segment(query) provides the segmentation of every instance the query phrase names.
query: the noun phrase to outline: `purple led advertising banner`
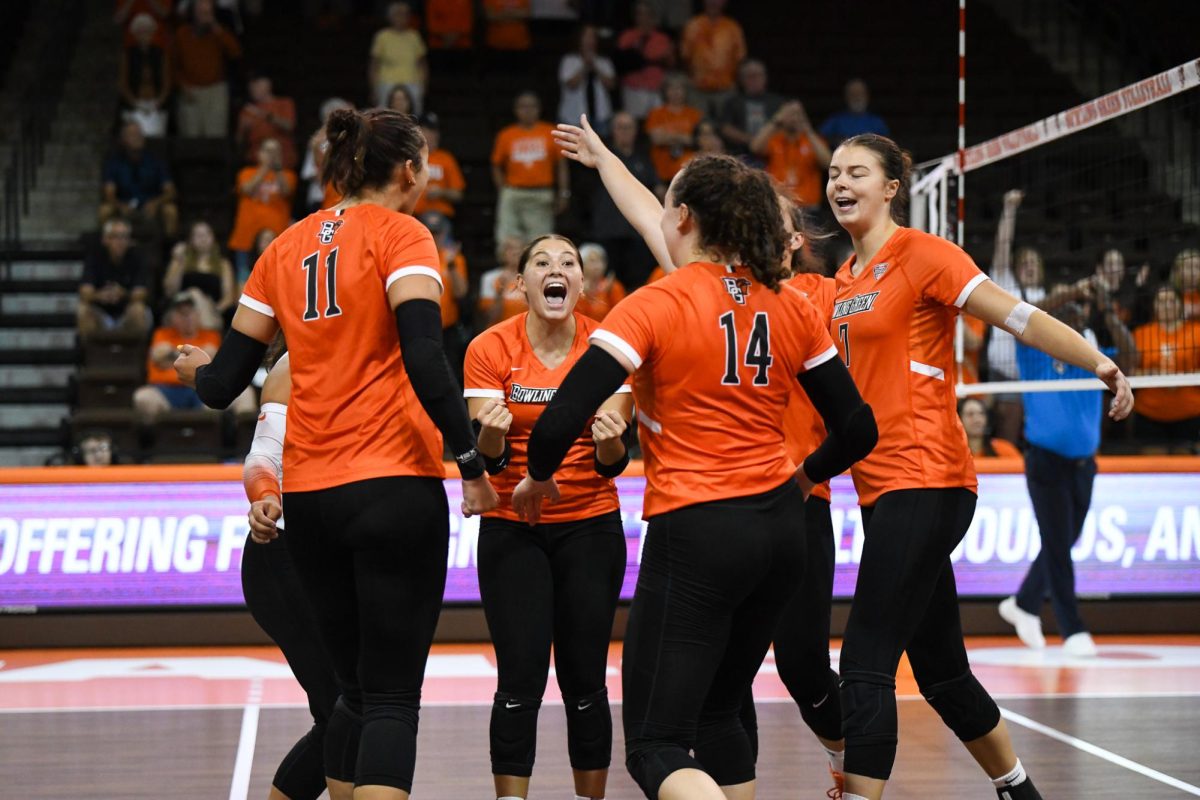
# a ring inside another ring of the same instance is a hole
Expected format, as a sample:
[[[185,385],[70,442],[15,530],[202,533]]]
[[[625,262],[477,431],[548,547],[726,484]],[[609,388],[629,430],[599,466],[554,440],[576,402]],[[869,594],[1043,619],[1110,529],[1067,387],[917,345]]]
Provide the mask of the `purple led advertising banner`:
[[[40,610],[130,607],[228,606],[242,604],[239,567],[247,531],[245,497],[238,481],[165,483],[0,484],[0,613],[30,613]],[[1189,474],[1104,473],[1097,477],[1091,513],[1074,552],[1079,593],[1086,596],[1121,595],[1200,594],[1200,476]],[[959,592],[964,596],[999,596],[1014,592],[1040,544],[1022,474],[980,474],[980,501],[973,524],[953,556]],[[844,478],[834,482],[833,516],[837,557],[836,596],[848,597],[852,592],[862,541],[861,521],[851,484]],[[452,514],[446,601],[473,603],[479,599],[475,568],[479,521]],[[645,526],[641,519],[643,478],[618,479],[629,556],[622,597],[632,596]],[[459,507],[459,482],[447,481],[451,510]]]

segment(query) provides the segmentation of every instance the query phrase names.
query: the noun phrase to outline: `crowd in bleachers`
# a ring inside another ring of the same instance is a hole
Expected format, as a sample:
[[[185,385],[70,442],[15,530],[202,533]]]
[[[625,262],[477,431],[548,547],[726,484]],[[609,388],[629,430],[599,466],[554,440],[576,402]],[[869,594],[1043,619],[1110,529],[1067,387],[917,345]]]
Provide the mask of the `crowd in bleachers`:
[[[443,322],[448,350],[459,359],[472,335],[523,310],[524,299],[514,288],[516,258],[525,240],[571,221],[573,233],[589,243],[582,251],[587,281],[580,311],[599,319],[625,294],[662,273],[594,176],[567,163],[550,137],[554,122],[576,123],[584,113],[634,175],[661,197],[674,174],[696,154],[728,152],[760,165],[818,219],[825,215],[824,174],[832,148],[847,137],[866,132],[890,133],[886,120],[871,112],[868,85],[857,77],[845,83],[845,108],[815,125],[801,99],[773,90],[766,65],[751,52],[739,23],[725,12],[726,0],[647,0],[629,3],[612,0],[426,0],[419,2],[308,0],[299,9],[310,25],[335,31],[349,15],[373,12],[381,23],[370,44],[364,86],[346,88],[346,94],[417,116],[429,143],[429,188],[415,212],[435,234],[443,261]],[[341,199],[319,179],[324,149],[323,119],[352,102],[331,96],[320,106],[320,127],[305,130],[292,98],[276,94],[269,63],[256,62],[253,42],[243,41],[243,16],[260,12],[262,0],[118,0],[115,20],[124,31],[120,79],[121,121],[112,153],[104,165],[99,240],[90,253],[80,303],[79,328],[83,338],[125,335],[182,343],[219,342],[258,254],[294,219]],[[495,132],[489,161],[495,194],[494,263],[470,263],[456,235],[456,217],[468,186],[456,154],[442,147],[441,97],[430,91],[430,51],[486,48],[500,69],[535,46],[530,27],[540,15],[577,19],[576,36],[561,49],[557,99],[522,90],[512,98],[513,122]],[[187,187],[176,186],[165,152],[202,152],[205,139],[230,144],[237,168],[224,205],[233,212],[228,237],[213,216],[187,216]],[[145,356],[146,383],[132,400],[144,448],[152,446],[151,422],[196,407],[190,390],[170,386],[166,350],[152,346]],[[1196,316],[1200,269],[1183,256],[1174,280],[1189,318]],[[1155,311],[1165,300],[1149,302],[1130,325],[1168,324]],[[1004,396],[992,411],[1006,435],[1013,424],[1004,411]],[[223,427],[226,453],[236,451],[235,424]],[[968,354],[968,368],[988,370],[978,357],[981,339]],[[1104,296],[1122,298],[1116,287]]]

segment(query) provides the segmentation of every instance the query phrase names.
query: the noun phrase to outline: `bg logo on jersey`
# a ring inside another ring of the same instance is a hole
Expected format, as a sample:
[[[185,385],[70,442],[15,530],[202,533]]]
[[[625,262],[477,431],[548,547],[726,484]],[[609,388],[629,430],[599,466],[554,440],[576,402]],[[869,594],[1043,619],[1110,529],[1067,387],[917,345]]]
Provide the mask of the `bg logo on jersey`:
[[[740,305],[744,305],[750,289],[751,283],[748,279],[741,277],[724,277],[723,281],[726,289],[733,299]]]
[[[345,222],[341,219],[335,220],[327,220],[322,222],[318,237],[319,241],[323,244],[331,244],[337,231]]]
[[[841,301],[836,303],[834,308],[833,319],[838,319],[847,316],[871,311],[876,300],[879,295],[878,291],[866,294],[857,295],[849,299]]]
[[[553,398],[556,392],[556,388],[533,388],[525,387],[514,383],[510,392],[509,401],[513,403],[534,404],[548,404]]]

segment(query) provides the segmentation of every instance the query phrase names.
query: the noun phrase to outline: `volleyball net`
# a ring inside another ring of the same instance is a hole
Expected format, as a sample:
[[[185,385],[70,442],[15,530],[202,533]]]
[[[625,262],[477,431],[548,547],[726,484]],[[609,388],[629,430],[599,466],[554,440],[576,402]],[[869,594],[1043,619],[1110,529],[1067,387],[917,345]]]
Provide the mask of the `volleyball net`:
[[[1120,363],[1136,389],[1200,386],[1200,90],[1200,60],[1189,62],[921,166],[912,188],[912,225],[961,243],[999,285],[1077,328]],[[1100,383],[1059,364],[1039,369],[1010,335],[963,316],[957,341],[959,396],[1102,388]]]

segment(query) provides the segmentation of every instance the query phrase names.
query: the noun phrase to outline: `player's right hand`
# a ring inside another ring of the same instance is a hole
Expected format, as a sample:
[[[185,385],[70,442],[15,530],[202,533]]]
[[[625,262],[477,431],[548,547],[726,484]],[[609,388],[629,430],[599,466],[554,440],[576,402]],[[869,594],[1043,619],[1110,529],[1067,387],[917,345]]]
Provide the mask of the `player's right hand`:
[[[207,352],[202,349],[189,344],[183,344],[178,347],[180,355],[174,360],[173,365],[178,378],[183,385],[194,388],[197,368],[213,361]]]
[[[1095,369],[1095,374],[1108,388],[1114,395],[1109,411],[1109,417],[1115,421],[1121,420],[1129,416],[1134,406],[1134,400],[1133,393],[1128,380],[1115,363],[1110,360],[1107,360]]]
[[[585,114],[580,117],[581,126],[560,123],[552,133],[564,156],[590,168],[596,168],[601,160],[611,153],[591,126]]]
[[[481,425],[481,433],[486,432],[494,436],[504,437],[507,433],[513,420],[513,416],[502,399],[494,398],[487,400],[476,415],[476,419]]]
[[[486,513],[496,508],[499,503],[499,496],[485,475],[475,479],[462,481],[462,498],[461,511],[465,517]]]
[[[278,497],[268,496],[252,504],[248,516],[250,527],[251,539],[257,544],[266,544],[278,537],[277,521],[282,517],[282,510]]]

